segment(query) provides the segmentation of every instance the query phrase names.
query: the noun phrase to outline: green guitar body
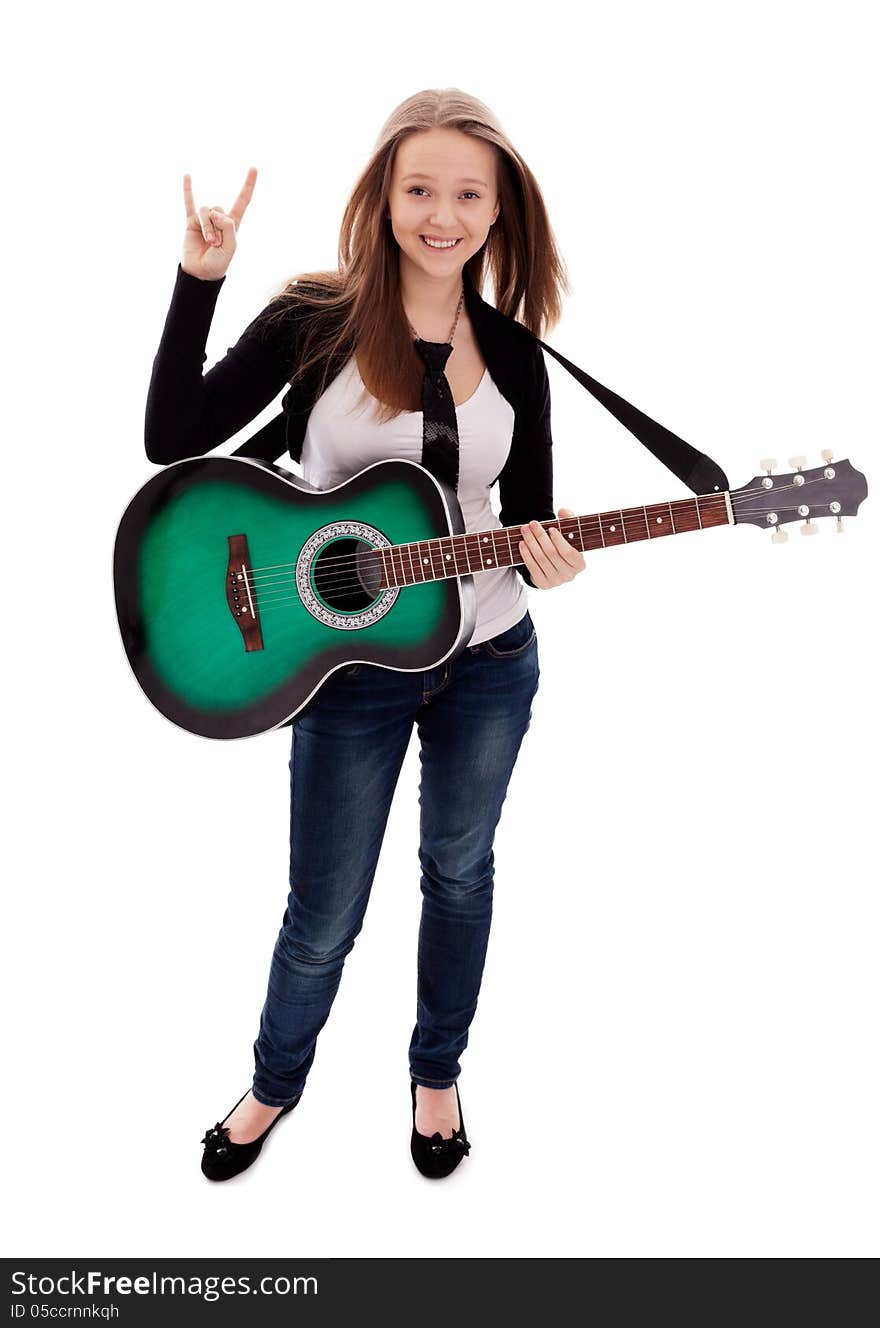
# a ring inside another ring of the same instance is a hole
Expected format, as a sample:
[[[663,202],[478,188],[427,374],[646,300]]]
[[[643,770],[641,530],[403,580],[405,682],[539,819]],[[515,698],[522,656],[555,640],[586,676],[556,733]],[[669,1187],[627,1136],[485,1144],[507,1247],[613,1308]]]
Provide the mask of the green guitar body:
[[[333,672],[360,661],[403,671],[426,670],[461,652],[469,641],[476,617],[472,577],[455,575],[412,585],[381,586],[377,574],[383,565],[377,549],[464,532],[463,517],[455,493],[418,463],[397,459],[376,462],[333,489],[319,490],[281,467],[243,457],[199,458],[172,463],[148,481],[131,500],[120,522],[114,549],[114,581],[118,621],[128,660],[145,695],[173,723],[208,738],[248,737],[290,723],[315,697],[322,684]]]

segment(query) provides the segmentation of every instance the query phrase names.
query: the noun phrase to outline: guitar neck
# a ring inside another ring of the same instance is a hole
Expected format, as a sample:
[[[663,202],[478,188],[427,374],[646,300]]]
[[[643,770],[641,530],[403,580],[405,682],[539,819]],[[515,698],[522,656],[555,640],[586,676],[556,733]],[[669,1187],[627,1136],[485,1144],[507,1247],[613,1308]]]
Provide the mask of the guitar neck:
[[[727,492],[655,504],[549,520],[540,523],[545,531],[555,527],[574,548],[585,552],[730,524],[735,520]],[[378,548],[374,552],[382,560],[382,588],[410,585],[522,564],[518,548],[523,526],[503,527]]]

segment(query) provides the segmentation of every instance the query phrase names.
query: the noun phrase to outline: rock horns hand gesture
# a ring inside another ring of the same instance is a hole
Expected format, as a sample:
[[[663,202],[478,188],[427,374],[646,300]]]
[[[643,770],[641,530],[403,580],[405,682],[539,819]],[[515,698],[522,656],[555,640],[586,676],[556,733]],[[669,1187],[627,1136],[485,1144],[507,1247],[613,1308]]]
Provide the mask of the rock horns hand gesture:
[[[236,233],[252,196],[257,176],[257,168],[251,167],[237,198],[228,213],[218,207],[202,207],[197,210],[194,203],[191,178],[189,174],[184,174],[183,183],[186,223],[181,266],[184,272],[203,280],[219,280],[224,276],[236,248]]]

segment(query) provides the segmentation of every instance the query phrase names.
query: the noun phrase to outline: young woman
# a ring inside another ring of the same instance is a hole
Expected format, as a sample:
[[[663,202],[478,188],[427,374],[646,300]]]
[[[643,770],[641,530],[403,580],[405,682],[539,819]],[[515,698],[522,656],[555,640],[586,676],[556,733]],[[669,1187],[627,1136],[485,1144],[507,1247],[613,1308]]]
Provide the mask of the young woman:
[[[290,893],[275,947],[255,1050],[254,1083],[224,1119],[204,1134],[201,1170],[211,1180],[226,1179],[253,1163],[273,1125],[298,1103],[349,952],[362,925],[393,794],[414,724],[420,739],[420,849],[422,908],[418,947],[417,1018],[408,1050],[413,1118],[410,1155],[424,1176],[447,1176],[469,1150],[457,1082],[480,987],[492,911],[495,831],[539,683],[538,648],[525,585],[546,589],[568,582],[585,567],[583,555],[539,523],[553,518],[549,384],[541,348],[525,328],[542,337],[559,319],[560,291],[568,288],[538,184],[485,105],[456,89],[418,92],[393,111],[351,196],[341,227],[338,271],[306,274],[285,284],[219,363],[202,375],[212,314],[257,177],[252,168],[231,211],[194,206],[190,177],[184,176],[186,222],[183,255],[149,387],[145,437],[147,456],[159,464],[205,453],[238,432],[289,384],[284,400],[288,449],[309,483],[326,489],[385,456],[423,460],[422,382],[426,371],[415,341],[452,344],[445,368],[457,418],[458,493],[467,531],[522,524],[521,565],[482,571],[474,580],[478,616],[468,647],[454,658],[425,672],[403,672],[361,662],[334,672],[291,725]],[[480,296],[486,271],[493,277],[497,308]],[[489,491],[499,482],[500,520],[491,508]],[[340,833],[326,833],[328,807]]]

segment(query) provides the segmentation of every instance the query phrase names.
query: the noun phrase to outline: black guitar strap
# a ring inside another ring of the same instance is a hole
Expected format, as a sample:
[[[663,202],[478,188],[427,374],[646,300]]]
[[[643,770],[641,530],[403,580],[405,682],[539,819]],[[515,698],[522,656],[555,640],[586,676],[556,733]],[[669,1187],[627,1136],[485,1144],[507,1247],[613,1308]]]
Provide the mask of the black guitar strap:
[[[665,465],[688,487],[698,495],[729,490],[729,481],[717,463],[632,405],[623,398],[600,383],[541,340],[535,337],[541,346],[548,351],[660,461]]]
[[[536,336],[539,344],[552,355],[661,462],[697,495],[730,490],[729,482],[723,470],[711,459],[600,383]],[[285,412],[282,411],[245,442],[233,451],[232,455],[258,455],[267,460],[278,460],[287,449]]]

